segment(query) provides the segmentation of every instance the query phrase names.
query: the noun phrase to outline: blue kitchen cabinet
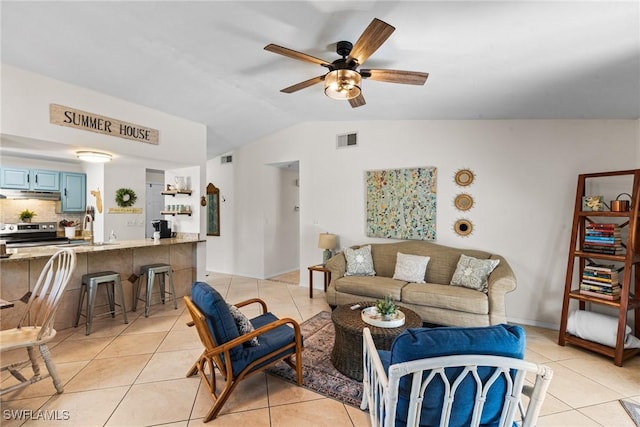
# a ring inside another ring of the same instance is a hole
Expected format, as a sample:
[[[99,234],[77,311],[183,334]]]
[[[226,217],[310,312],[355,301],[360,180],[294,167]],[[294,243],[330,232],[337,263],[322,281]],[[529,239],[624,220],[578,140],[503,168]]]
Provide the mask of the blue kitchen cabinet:
[[[60,172],[56,171],[42,170],[37,169],[33,170],[19,168],[3,167],[0,171],[0,188],[29,190],[52,191],[60,191]]]
[[[84,212],[86,208],[86,174],[82,173],[61,172],[61,179],[62,183],[61,194],[61,208],[62,212]]]

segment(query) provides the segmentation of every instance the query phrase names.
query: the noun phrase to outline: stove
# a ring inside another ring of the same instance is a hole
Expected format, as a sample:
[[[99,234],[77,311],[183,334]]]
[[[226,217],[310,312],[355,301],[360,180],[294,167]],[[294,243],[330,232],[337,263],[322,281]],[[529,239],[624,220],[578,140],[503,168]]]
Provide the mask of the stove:
[[[0,224],[0,240],[5,240],[8,248],[28,247],[54,245],[69,243],[69,239],[65,237],[57,237],[57,226],[55,222],[43,222],[41,223],[28,223]]]

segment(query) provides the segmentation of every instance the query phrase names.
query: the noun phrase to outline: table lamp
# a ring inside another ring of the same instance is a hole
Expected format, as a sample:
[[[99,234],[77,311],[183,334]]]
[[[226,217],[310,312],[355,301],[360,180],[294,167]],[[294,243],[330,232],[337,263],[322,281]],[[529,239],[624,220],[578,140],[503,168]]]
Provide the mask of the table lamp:
[[[325,249],[323,253],[323,265],[325,265],[332,255],[332,251],[336,246],[336,235],[329,233],[322,233],[319,235],[318,248]]]

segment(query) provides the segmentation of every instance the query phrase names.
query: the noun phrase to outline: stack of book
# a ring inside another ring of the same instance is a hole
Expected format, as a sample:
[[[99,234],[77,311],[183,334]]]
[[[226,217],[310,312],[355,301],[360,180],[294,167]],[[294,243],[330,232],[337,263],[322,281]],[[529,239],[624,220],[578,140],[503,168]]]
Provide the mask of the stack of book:
[[[621,233],[620,228],[617,224],[611,223],[587,223],[586,225],[583,249],[586,252],[614,255],[618,255],[624,253],[621,241]]]
[[[580,294],[587,295],[610,300],[616,300],[620,298],[621,287],[619,283],[619,271],[612,265],[602,265],[595,264],[586,266],[585,267],[582,274],[582,279],[580,285]]]

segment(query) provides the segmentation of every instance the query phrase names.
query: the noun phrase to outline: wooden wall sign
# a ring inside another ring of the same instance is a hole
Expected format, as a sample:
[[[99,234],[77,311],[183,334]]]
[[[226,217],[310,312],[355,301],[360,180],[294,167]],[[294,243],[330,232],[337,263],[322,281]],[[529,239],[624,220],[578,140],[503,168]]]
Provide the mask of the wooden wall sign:
[[[123,138],[127,139],[156,145],[159,144],[159,131],[154,129],[99,115],[55,104],[50,104],[50,123],[57,125],[70,127]]]

